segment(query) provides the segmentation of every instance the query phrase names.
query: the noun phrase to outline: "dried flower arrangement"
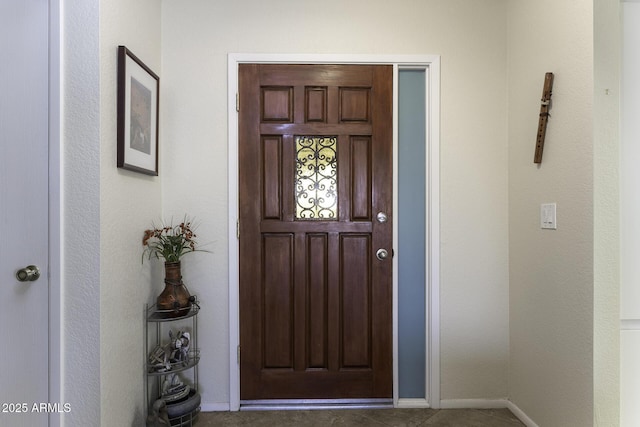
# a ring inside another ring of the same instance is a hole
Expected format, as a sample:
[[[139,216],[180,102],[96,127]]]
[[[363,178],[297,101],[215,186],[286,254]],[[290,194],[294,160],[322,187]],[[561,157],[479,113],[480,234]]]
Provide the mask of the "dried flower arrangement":
[[[158,259],[162,258],[168,263],[180,261],[181,257],[188,253],[197,251],[195,238],[197,237],[194,232],[195,226],[186,216],[181,223],[175,226],[171,225],[158,227],[154,225],[152,229],[145,230],[142,244],[145,248],[142,255],[142,261],[147,256],[150,260],[153,256]]]

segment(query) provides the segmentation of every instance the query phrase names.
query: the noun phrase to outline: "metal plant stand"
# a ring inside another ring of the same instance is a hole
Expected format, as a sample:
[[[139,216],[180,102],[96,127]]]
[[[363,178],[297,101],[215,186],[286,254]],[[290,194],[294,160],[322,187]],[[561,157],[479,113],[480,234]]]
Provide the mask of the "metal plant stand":
[[[186,314],[176,317],[172,311],[158,310],[156,305],[145,305],[144,314],[146,324],[144,337],[145,371],[144,385],[145,393],[145,413],[149,414],[148,426],[156,425],[154,419],[159,416],[168,417],[171,426],[193,426],[200,409],[200,397],[198,385],[198,365],[200,357],[197,341],[197,319],[200,308],[196,297],[191,308]]]

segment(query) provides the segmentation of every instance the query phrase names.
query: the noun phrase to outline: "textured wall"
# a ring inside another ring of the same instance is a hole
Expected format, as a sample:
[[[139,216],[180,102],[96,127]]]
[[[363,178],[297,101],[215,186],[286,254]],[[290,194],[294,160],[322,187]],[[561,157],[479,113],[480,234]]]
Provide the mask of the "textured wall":
[[[158,266],[139,265],[141,231],[161,215],[180,217],[186,212],[200,219],[199,234],[213,254],[194,254],[185,260],[185,281],[203,302],[201,328],[203,404],[228,403],[227,210],[227,188],[227,53],[297,53],[440,54],[442,59],[441,112],[441,374],[443,399],[509,397],[539,425],[588,425],[592,423],[594,356],[596,367],[614,359],[609,354],[599,361],[593,351],[594,335],[607,335],[594,314],[594,215],[610,219],[616,204],[608,199],[616,174],[594,180],[592,167],[603,169],[614,156],[608,145],[606,125],[593,135],[593,5],[585,0],[522,2],[460,0],[448,1],[327,1],[318,9],[314,3],[288,0],[211,2],[206,0],[121,2],[64,2],[63,217],[64,399],[79,409],[65,419],[65,425],[92,425],[99,416],[103,425],[132,425],[143,418],[140,373],[143,361],[141,307],[157,293]],[[115,169],[115,47],[123,43],[161,75],[161,177],[151,178]],[[555,72],[554,102],[543,163],[539,168],[531,163],[542,79],[546,70]],[[602,250],[616,248],[605,222],[596,222],[596,294],[605,295],[613,273]],[[539,204],[558,202],[558,231],[539,230]],[[612,305],[606,302],[595,309],[607,321]],[[608,155],[594,164],[594,149]],[[616,381],[604,376],[603,381],[610,390]]]
[[[509,181],[510,309],[510,340],[509,395],[513,402],[540,426],[586,426],[592,424],[593,410],[593,148],[593,4],[588,0],[552,1],[508,2]],[[555,73],[552,105],[542,165],[538,166],[532,163],[544,74],[550,71]],[[540,230],[540,203],[557,202],[557,230]]]
[[[260,1],[256,0],[227,1],[190,0],[162,2],[162,167],[163,205],[166,216],[189,213],[201,219],[200,235],[214,253],[193,255],[185,260],[185,279],[193,291],[198,293],[203,303],[201,318],[202,367],[200,371],[205,405],[229,402],[228,284],[227,213],[227,193],[227,53],[440,54],[442,59],[441,110],[441,357],[442,399],[504,398],[507,394],[508,328],[508,274],[506,88],[506,2],[502,0],[474,0],[326,1],[320,3],[289,0]]]
[[[61,236],[62,246],[61,304],[63,312],[61,321],[62,401],[71,405],[72,413],[62,415],[64,425],[77,427],[95,424],[100,415],[100,358],[97,350],[100,345],[100,282],[99,277],[100,261],[99,172],[100,166],[99,151],[100,141],[99,66],[98,1],[64,1],[62,20],[63,41],[62,78],[61,170],[62,224]]]
[[[594,180],[592,168],[602,171],[615,164],[615,143],[609,138],[610,122],[596,120],[593,135],[593,5],[585,0],[522,2],[458,0],[450,1],[326,1],[319,9],[313,3],[288,0],[211,2],[206,0],[125,2],[66,1],[63,11],[64,45],[63,190],[63,399],[75,406],[64,425],[92,425],[99,416],[103,425],[135,425],[143,418],[140,376],[143,361],[141,307],[156,294],[157,266],[139,265],[140,233],[154,219],[190,213],[202,221],[199,233],[213,254],[195,254],[185,260],[185,280],[203,302],[201,329],[203,403],[228,403],[227,199],[227,156],[226,60],[228,52],[309,53],[403,53],[438,54],[442,56],[441,149],[441,237],[442,399],[501,398],[507,395],[539,425],[588,425],[592,424],[593,376],[609,390],[615,390],[615,375],[598,376],[616,356],[605,352],[612,297],[606,290],[616,282],[608,254],[617,247],[606,218],[615,218],[615,172]],[[115,170],[115,46],[125,44],[161,75],[161,166],[159,179]],[[553,108],[542,167],[531,164],[542,80],[545,71],[556,72]],[[596,39],[596,69],[608,78],[596,79],[596,98],[606,102],[599,84],[614,87],[616,71],[606,65],[615,40]],[[538,229],[539,203],[558,202],[559,230],[551,232]],[[599,29],[615,28],[615,5],[596,2],[612,16]],[[602,398],[603,424],[612,419],[613,402]],[[593,318],[594,291],[599,297]]]

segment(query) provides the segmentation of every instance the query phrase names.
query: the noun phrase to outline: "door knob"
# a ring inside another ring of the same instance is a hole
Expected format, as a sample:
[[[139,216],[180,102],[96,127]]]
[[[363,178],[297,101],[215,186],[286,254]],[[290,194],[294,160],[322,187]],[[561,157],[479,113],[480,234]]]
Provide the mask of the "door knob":
[[[376,253],[376,257],[380,260],[383,260],[387,258],[388,257],[388,253],[387,250],[380,248],[382,249],[378,249]]]
[[[27,282],[36,281],[40,276],[40,271],[38,267],[34,265],[30,265],[17,271],[16,276],[17,280],[21,282]]]
[[[383,212],[379,212],[376,217],[379,223],[383,223],[387,222],[388,218],[386,214]]]

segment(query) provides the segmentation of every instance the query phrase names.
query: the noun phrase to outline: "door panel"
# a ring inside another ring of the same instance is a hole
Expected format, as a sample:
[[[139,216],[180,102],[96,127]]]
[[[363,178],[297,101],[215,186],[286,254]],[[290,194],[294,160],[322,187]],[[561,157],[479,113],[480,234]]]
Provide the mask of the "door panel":
[[[293,333],[294,327],[293,316],[294,310],[293,291],[293,261],[294,255],[293,234],[268,234],[263,236],[263,278],[262,299],[261,303],[264,316],[263,332],[264,336],[263,342],[264,368],[268,369],[293,368]]]
[[[391,259],[380,260],[374,255],[379,247],[391,251],[392,229],[392,68],[387,66],[281,65],[242,64],[239,71],[240,95],[239,133],[240,243],[240,299],[241,399],[379,398],[392,396]],[[381,224],[373,219],[373,212],[385,212],[390,220]]]
[[[0,354],[0,403],[10,406],[0,408],[0,426],[48,426],[48,414],[31,411],[33,404],[48,402],[48,132],[48,2],[39,0],[0,1],[0,50],[3,54],[0,77],[0,324],[2,328]],[[35,281],[19,282],[16,277],[16,270],[35,264],[40,269],[40,278]]]
[[[342,355],[341,360],[341,369],[371,369],[371,297],[370,256],[371,250],[370,235],[344,234],[340,236],[340,286],[341,314],[340,330]]]

